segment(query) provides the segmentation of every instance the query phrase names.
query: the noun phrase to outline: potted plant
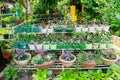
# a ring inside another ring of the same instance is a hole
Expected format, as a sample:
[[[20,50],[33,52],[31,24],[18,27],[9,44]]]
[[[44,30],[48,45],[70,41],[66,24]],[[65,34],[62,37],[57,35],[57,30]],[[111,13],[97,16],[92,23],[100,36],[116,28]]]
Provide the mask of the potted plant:
[[[69,67],[73,66],[73,64],[76,60],[76,56],[72,54],[71,55],[71,51],[62,51],[62,54],[59,58],[60,62],[62,62],[62,63],[65,67]]]
[[[50,49],[56,50],[55,49],[57,48],[56,39],[57,36],[53,34],[51,34],[50,37],[51,44],[50,45]]]
[[[54,27],[54,31],[57,32],[62,32],[64,28],[60,25],[62,24],[60,23],[55,26]]]
[[[13,41],[13,46],[15,49],[19,48],[19,41],[20,40],[16,39],[14,40]]]
[[[9,59],[9,58],[11,55],[13,51],[13,49],[11,43],[7,41],[1,41],[0,46],[2,46],[1,49],[3,56],[5,59]]]
[[[67,23],[68,27],[66,28],[65,29],[66,32],[73,32],[75,30],[74,23],[73,24],[72,20],[69,20]]]
[[[52,24],[50,24],[47,30],[48,33],[53,33],[53,28]]]
[[[31,33],[32,29],[32,26],[31,28],[30,23],[26,23],[26,26],[24,28],[26,33]]]
[[[22,25],[17,27],[17,32],[20,33],[24,32],[24,26]]]
[[[48,53],[50,52],[47,53],[46,51],[46,54],[44,49],[37,49],[36,44],[35,46],[35,52],[38,54],[36,55],[32,58],[32,64],[33,64],[38,67],[45,68],[51,67],[54,63],[56,60],[56,55],[53,53]]]
[[[37,69],[37,73],[32,75],[33,79],[36,80],[49,80],[49,78],[52,74],[53,72],[50,70],[43,70]]]
[[[79,24],[75,26],[76,32],[81,32],[82,28],[82,26],[79,26]]]
[[[17,52],[15,53],[17,53],[14,57],[13,59],[16,64],[23,66],[27,64],[28,64],[31,59],[31,54],[24,51],[26,50],[19,49],[15,51]]]
[[[38,33],[40,32],[40,28],[38,24],[37,24],[33,26],[33,32]]]
[[[118,59],[118,58],[115,53],[114,54],[112,50],[108,51],[107,51],[102,55],[104,56],[101,56],[102,59],[105,65],[109,66],[115,64],[115,63]]]
[[[43,34],[47,33],[47,31],[46,24],[42,24],[42,28],[41,31]]]
[[[97,62],[95,61],[93,56],[91,52],[87,53],[83,51],[82,51],[77,55],[78,61],[79,62],[85,67],[88,68],[94,68],[96,66]]]

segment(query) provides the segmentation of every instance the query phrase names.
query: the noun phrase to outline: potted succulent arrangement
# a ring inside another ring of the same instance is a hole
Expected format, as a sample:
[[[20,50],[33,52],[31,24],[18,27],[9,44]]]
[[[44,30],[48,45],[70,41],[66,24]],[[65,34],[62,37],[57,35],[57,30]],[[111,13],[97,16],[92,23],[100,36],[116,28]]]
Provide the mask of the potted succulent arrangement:
[[[23,66],[27,64],[28,64],[31,59],[31,54],[24,51],[26,50],[19,49],[15,51],[17,52],[15,53],[17,53],[14,57],[13,59],[16,64]]]
[[[33,64],[38,67],[45,68],[51,67],[54,63],[56,60],[56,55],[53,53],[46,52],[46,54],[44,49],[37,49],[36,44],[35,45],[35,52],[38,54],[36,55],[32,58],[32,64]]]
[[[66,28],[65,29],[66,32],[73,32],[75,29],[74,24],[72,20],[69,20],[67,23],[68,27]]]
[[[104,51],[106,52],[102,54],[104,55],[100,57],[102,58],[104,64],[108,66],[115,64],[115,63],[118,59],[118,58],[115,53],[111,50],[109,51]]]
[[[85,67],[88,68],[94,68],[97,64],[97,62],[95,61],[93,56],[91,52],[87,53],[83,51],[82,51],[77,55],[78,61],[79,62]]]
[[[92,34],[89,33],[87,36],[86,49],[92,49],[94,47],[92,46],[93,44],[92,45],[93,41]]]
[[[72,54],[71,55],[71,51],[64,51],[63,49],[62,54],[59,58],[60,62],[62,62],[62,63],[65,67],[69,67],[73,66],[73,65],[76,60],[76,56]]]
[[[3,56],[5,59],[9,59],[9,58],[11,55],[13,51],[13,48],[10,42],[6,41],[1,41],[0,44],[1,47],[2,45],[1,49]]]

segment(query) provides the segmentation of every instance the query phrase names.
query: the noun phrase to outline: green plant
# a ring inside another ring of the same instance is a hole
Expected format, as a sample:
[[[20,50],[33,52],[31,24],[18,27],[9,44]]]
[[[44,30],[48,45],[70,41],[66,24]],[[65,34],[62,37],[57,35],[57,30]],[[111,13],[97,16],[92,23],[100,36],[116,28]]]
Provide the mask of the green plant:
[[[32,75],[32,77],[36,80],[50,80],[49,78],[50,74],[51,76],[53,72],[50,70],[43,70],[37,69],[37,73]]]
[[[6,80],[16,80],[18,76],[18,69],[17,68],[13,68],[13,65],[10,65],[8,70],[5,70],[4,73],[6,76]]]
[[[64,71],[60,73],[60,75],[57,80],[77,80],[78,76],[78,74],[72,70],[66,70],[68,71]]]

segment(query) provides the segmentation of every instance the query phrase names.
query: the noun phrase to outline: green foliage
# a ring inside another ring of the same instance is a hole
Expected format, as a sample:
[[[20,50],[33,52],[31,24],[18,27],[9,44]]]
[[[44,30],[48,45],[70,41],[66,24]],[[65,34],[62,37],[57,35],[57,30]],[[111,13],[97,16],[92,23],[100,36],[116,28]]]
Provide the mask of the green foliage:
[[[48,70],[43,70],[37,69],[37,73],[32,75],[32,77],[36,80],[49,80],[49,77],[52,73],[52,71]]]
[[[6,76],[6,80],[11,80],[9,79],[13,80],[17,80],[16,79],[18,76],[18,69],[12,67],[14,66],[11,65],[8,70],[7,69],[4,73]]]

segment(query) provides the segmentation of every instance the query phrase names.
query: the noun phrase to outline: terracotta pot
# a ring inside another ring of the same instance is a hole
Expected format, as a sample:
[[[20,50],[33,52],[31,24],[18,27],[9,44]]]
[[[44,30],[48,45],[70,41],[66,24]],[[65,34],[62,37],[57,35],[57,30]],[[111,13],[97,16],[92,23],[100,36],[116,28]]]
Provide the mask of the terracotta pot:
[[[9,59],[9,58],[11,54],[6,52],[7,53],[1,53],[3,54],[3,58],[8,59]]]
[[[94,68],[97,64],[97,62],[93,60],[90,61],[86,63],[82,63],[82,65],[86,68]]]
[[[74,60],[70,61],[66,61],[62,59],[62,57],[63,55],[60,56],[59,59],[63,66],[68,67],[74,66],[73,65],[76,60],[76,56],[72,54],[72,55],[74,58]]]
[[[104,64],[108,66],[115,64],[115,63],[118,59],[117,55],[115,60],[110,60],[103,57],[100,58],[102,59]]]

